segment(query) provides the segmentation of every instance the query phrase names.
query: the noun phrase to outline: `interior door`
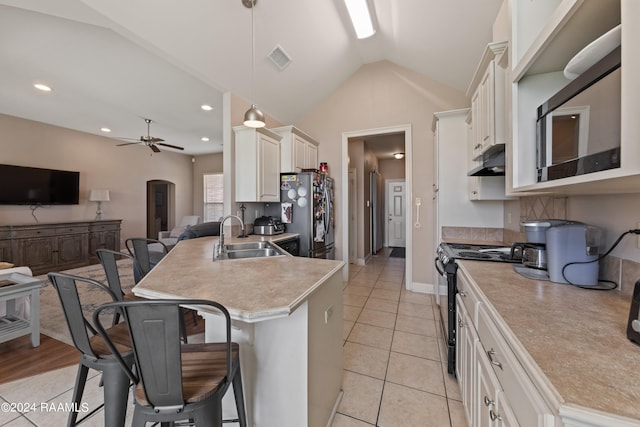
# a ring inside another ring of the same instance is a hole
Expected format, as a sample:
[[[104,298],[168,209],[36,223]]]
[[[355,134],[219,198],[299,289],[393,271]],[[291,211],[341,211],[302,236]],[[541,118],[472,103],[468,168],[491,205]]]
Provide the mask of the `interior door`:
[[[406,247],[406,241],[405,229],[406,219],[405,203],[406,191],[406,181],[388,181],[386,195],[387,201],[386,205],[388,210],[387,214],[388,220],[387,224],[388,242],[388,246],[393,247]]]

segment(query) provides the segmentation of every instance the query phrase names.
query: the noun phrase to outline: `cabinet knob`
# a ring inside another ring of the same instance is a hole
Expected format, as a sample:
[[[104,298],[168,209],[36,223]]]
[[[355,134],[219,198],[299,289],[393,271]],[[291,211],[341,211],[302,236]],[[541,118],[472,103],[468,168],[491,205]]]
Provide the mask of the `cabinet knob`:
[[[496,403],[494,401],[488,398],[489,397],[485,395],[484,398],[484,402],[485,406],[490,407],[488,406],[492,406]]]
[[[461,321],[459,318],[458,323],[459,328],[463,328],[465,326],[463,322],[462,323],[462,319]]]
[[[465,292],[461,290],[460,289],[459,293],[462,297],[466,298],[467,296]]]
[[[492,408],[489,412],[490,417],[492,421],[496,421],[496,420],[500,421],[502,420],[501,416],[493,411],[493,409]]]
[[[487,350],[487,355],[491,364],[495,366],[496,366],[502,370],[503,368],[501,363],[495,360],[494,359],[493,357],[496,353],[494,349],[492,347],[488,352]]]

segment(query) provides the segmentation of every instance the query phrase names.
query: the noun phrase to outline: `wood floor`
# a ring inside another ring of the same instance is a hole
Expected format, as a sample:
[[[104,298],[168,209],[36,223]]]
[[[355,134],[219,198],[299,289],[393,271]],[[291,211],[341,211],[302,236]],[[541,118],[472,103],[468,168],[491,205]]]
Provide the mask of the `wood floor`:
[[[24,336],[0,344],[0,384],[32,376],[53,370],[73,365],[78,365],[80,354],[76,348],[42,334],[40,334],[40,346],[35,348],[31,346],[30,336]],[[197,323],[195,325],[191,310],[185,310],[185,324],[189,335],[204,332],[204,321],[201,317],[197,317]]]

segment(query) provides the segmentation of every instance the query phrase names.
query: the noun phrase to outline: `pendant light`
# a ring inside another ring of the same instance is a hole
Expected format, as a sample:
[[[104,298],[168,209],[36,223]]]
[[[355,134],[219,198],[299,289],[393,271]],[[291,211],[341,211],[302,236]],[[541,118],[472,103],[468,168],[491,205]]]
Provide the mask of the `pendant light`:
[[[253,128],[260,128],[265,126],[265,120],[264,115],[260,109],[258,109],[256,104],[252,102],[251,108],[245,112],[244,119],[244,125]],[[246,7],[251,9],[252,21],[252,95],[255,103],[255,34],[254,7],[258,0],[242,0],[242,4]]]

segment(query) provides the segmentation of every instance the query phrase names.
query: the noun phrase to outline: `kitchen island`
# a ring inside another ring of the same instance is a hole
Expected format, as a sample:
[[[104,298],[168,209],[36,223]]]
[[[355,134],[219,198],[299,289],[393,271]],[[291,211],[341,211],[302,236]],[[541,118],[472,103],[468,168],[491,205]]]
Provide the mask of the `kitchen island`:
[[[219,241],[217,236],[180,241],[133,290],[136,295],[147,298],[197,298],[216,301],[227,308],[232,319],[232,339],[240,344],[241,365],[249,426],[266,427],[326,426],[333,415],[340,399],[343,363],[342,344],[342,261],[283,256],[213,261],[214,245]],[[205,321],[205,340],[209,342],[224,341],[223,319],[215,314],[199,310]],[[290,233],[273,236],[250,236],[246,239],[225,237],[225,243],[232,243],[269,240],[277,245],[278,240],[290,239]],[[224,418],[235,418],[235,405],[232,392],[227,392],[224,403]]]
[[[461,301],[477,293],[478,300],[472,322],[483,328],[487,318],[514,355],[527,387],[535,390],[553,417],[540,425],[571,426],[640,426],[640,347],[625,338],[631,298],[616,291],[595,291],[539,280],[528,279],[514,272],[511,264],[474,261],[459,261],[458,282],[469,284],[471,289],[465,291]],[[508,357],[491,341],[492,356],[504,364]],[[510,383],[503,383],[507,397],[516,408],[519,404],[513,393],[509,394]],[[481,343],[487,352],[490,348],[485,341]],[[494,367],[499,376],[506,372]]]

